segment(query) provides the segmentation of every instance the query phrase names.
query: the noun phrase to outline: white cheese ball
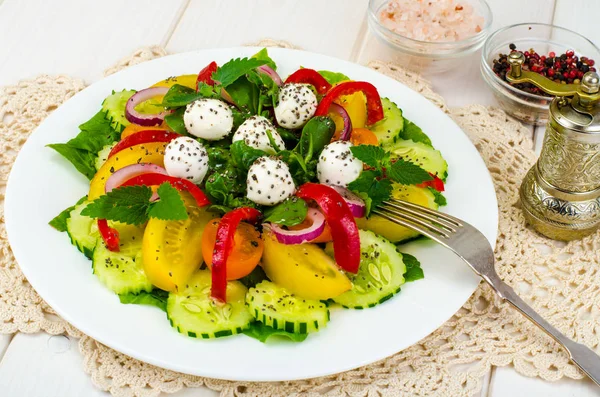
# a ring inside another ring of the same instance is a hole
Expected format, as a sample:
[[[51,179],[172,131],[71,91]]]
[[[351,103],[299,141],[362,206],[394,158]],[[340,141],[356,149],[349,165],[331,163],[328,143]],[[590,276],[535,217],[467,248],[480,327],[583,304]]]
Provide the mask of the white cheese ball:
[[[183,119],[186,130],[192,135],[208,140],[219,140],[228,136],[232,129],[233,125],[233,116],[231,108],[224,102],[216,99],[202,98],[188,104]]]
[[[285,149],[285,145],[283,140],[270,121],[266,118],[262,116],[252,116],[242,123],[234,134],[232,140],[234,142],[242,140],[249,146],[266,152],[271,154],[275,154],[275,150],[271,144],[267,132],[270,131],[270,133],[276,146],[281,150]]]
[[[196,184],[200,184],[204,178],[208,170],[208,152],[202,144],[191,138],[182,136],[171,141],[166,147],[164,157],[164,164],[168,175],[189,180]]]
[[[345,141],[335,141],[325,146],[319,157],[317,168],[317,176],[321,184],[346,187],[353,181],[357,179],[363,169],[363,162],[354,157],[350,149],[353,145],[349,142]]]
[[[295,186],[287,164],[280,160],[273,157],[264,156],[259,158],[253,163],[249,169],[247,177],[247,198],[256,203],[268,206],[272,206],[281,202],[293,195],[295,191]]]
[[[308,84],[297,84],[291,83],[285,85],[280,89],[278,99],[280,100],[274,110],[277,121],[280,126],[287,129],[296,129],[302,127],[316,112],[318,100]]]

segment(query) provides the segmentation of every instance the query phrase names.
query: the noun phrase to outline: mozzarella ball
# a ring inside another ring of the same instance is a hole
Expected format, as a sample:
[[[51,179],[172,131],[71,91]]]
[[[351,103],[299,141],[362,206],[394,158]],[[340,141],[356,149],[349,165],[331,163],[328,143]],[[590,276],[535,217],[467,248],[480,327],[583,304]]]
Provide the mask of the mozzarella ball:
[[[270,121],[266,118],[262,116],[252,116],[242,123],[234,134],[232,140],[234,142],[242,140],[249,146],[266,152],[271,154],[275,154],[275,150],[271,144],[267,132],[270,131],[270,133],[276,146],[281,150],[285,149],[285,145],[283,140]]]
[[[294,194],[295,190],[295,186],[287,164],[280,160],[273,157],[264,156],[259,158],[253,163],[249,169],[247,177],[247,198],[258,204],[270,206],[280,203]]]
[[[196,184],[200,184],[204,178],[208,170],[208,155],[207,151],[203,145],[190,137],[181,136],[171,141],[166,147],[164,157],[164,164],[168,175],[189,180]]]
[[[188,104],[183,119],[186,130],[192,135],[208,140],[219,140],[228,136],[232,129],[233,125],[233,116],[231,108],[224,102],[216,99],[202,98]]]
[[[296,129],[302,127],[316,112],[318,100],[308,84],[297,84],[291,83],[285,85],[280,89],[278,98],[279,100],[278,105],[274,108],[276,118],[279,125],[288,129]]]
[[[317,176],[321,184],[347,187],[349,183],[357,179],[363,169],[363,163],[359,159],[355,158],[350,149],[353,145],[349,142],[345,141],[335,141],[325,146],[319,157],[317,168]]]

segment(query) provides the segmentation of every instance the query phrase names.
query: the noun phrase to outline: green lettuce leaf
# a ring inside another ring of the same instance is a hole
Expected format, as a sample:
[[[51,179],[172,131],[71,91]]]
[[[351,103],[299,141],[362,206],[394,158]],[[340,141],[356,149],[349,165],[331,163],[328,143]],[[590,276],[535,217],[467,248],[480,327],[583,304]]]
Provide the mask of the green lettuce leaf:
[[[306,219],[308,207],[305,201],[296,197],[292,197],[275,206],[267,208],[264,212],[265,217],[264,221],[270,222],[286,226],[294,226],[300,224]]]
[[[119,295],[120,302],[124,304],[137,304],[153,306],[157,307],[162,310],[166,312],[166,306],[169,293],[166,291],[155,288],[150,292],[142,291],[142,292],[135,294],[134,293],[122,294]]]
[[[409,120],[405,118],[404,121],[404,125],[402,130],[399,135],[399,138],[405,140],[411,140],[415,142],[421,142],[429,146],[433,147],[430,138],[423,132],[421,128]]]
[[[255,322],[250,325],[250,328],[244,331],[244,334],[265,343],[272,337],[281,337],[286,338],[294,342],[302,342],[307,338],[308,334],[300,334],[285,332],[287,331],[273,329],[272,327],[267,326],[260,322]]]
[[[273,59],[269,56],[267,48],[262,48],[258,53],[254,54],[251,58],[256,59],[263,61],[265,61],[267,65],[275,71],[277,70],[277,66]]]
[[[352,80],[349,77],[343,74],[338,72],[334,72],[325,70],[318,71],[331,85],[344,81]]]
[[[49,225],[53,227],[57,230],[61,232],[67,231],[67,221],[70,217],[70,213],[75,207],[83,202],[87,199],[87,196],[84,196],[74,205],[67,208],[49,222]]]

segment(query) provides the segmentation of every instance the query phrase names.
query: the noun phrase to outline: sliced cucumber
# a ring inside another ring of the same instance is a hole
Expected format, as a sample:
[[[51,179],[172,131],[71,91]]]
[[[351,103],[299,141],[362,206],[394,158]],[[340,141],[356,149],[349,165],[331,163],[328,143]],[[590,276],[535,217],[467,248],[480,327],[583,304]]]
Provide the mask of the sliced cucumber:
[[[118,92],[114,92],[105,99],[102,104],[102,109],[106,114],[106,118],[111,121],[111,126],[117,131],[122,131],[124,127],[130,124],[125,115],[125,108],[128,100],[135,94],[136,90],[125,90]]]
[[[253,318],[245,303],[247,289],[239,281],[229,281],[227,287],[227,303],[223,304],[214,301],[210,296],[211,282],[211,273],[207,270],[199,270],[189,279],[186,287],[177,293],[170,293],[167,302],[167,315],[172,326],[181,333],[193,337],[200,337],[205,339],[222,337],[241,333],[248,328]]]
[[[399,140],[385,149],[389,150],[392,154],[392,156],[414,163],[427,171],[437,176],[441,179],[445,181],[447,175],[448,165],[446,161],[443,157],[440,151],[436,150],[422,142],[415,142],[411,140]]]
[[[369,230],[384,237],[394,243],[396,243],[418,237],[419,233],[390,221],[378,215],[373,214],[368,218],[355,218],[357,225],[360,229]],[[403,185],[395,183],[393,185],[392,196],[397,199],[408,201],[417,204],[436,210],[438,209],[435,194],[428,188],[423,188],[412,185]]]
[[[106,161],[112,149],[116,144],[118,142],[114,142],[114,143],[104,146],[98,153],[98,154],[97,158],[95,162],[95,166],[96,170],[99,170]]]
[[[246,301],[250,310],[258,321],[275,329],[285,330],[286,332],[304,334],[318,331],[321,328],[325,327],[329,319],[329,311],[325,303],[315,300],[303,299],[296,296],[284,288],[270,281],[263,281],[250,289],[246,297]]]
[[[382,146],[396,141],[404,126],[404,120],[401,109],[393,102],[387,98],[381,98],[384,112],[384,119],[375,124],[369,128],[377,137],[380,145]]]
[[[90,203],[86,200],[80,204],[76,205],[74,209],[70,212],[70,217],[66,220],[67,232],[73,245],[75,245],[84,255],[90,259],[92,259],[94,249],[99,236],[97,232],[97,228],[93,227],[95,224],[94,219],[81,215],[81,211]]]
[[[347,308],[362,309],[375,306],[387,300],[400,291],[400,286],[405,283],[404,275],[406,268],[401,255],[393,244],[386,239],[370,231],[360,230],[361,260],[359,271],[356,275],[350,275],[353,285],[352,289],[333,299],[336,302]]]
[[[101,282],[108,288],[117,294],[138,293],[142,291],[150,292],[153,287],[143,270],[143,264],[141,258],[141,252],[143,233],[143,228],[135,226],[122,224],[110,224],[119,232],[120,248],[119,252],[114,252],[107,249],[102,239],[98,239],[93,256],[93,268],[94,272]]]

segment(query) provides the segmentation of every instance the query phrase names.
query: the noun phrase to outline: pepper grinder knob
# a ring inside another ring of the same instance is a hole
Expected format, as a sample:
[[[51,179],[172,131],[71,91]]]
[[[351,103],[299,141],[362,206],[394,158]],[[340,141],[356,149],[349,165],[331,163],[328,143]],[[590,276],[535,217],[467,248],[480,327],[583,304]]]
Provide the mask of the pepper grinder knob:
[[[583,77],[581,81],[581,90],[586,93],[591,94],[597,94],[600,90],[600,76],[595,72],[587,72]]]
[[[510,66],[510,77],[515,78],[520,78],[522,73],[522,65],[524,64],[525,60],[524,54],[521,52],[514,51],[509,54],[508,59]]]

